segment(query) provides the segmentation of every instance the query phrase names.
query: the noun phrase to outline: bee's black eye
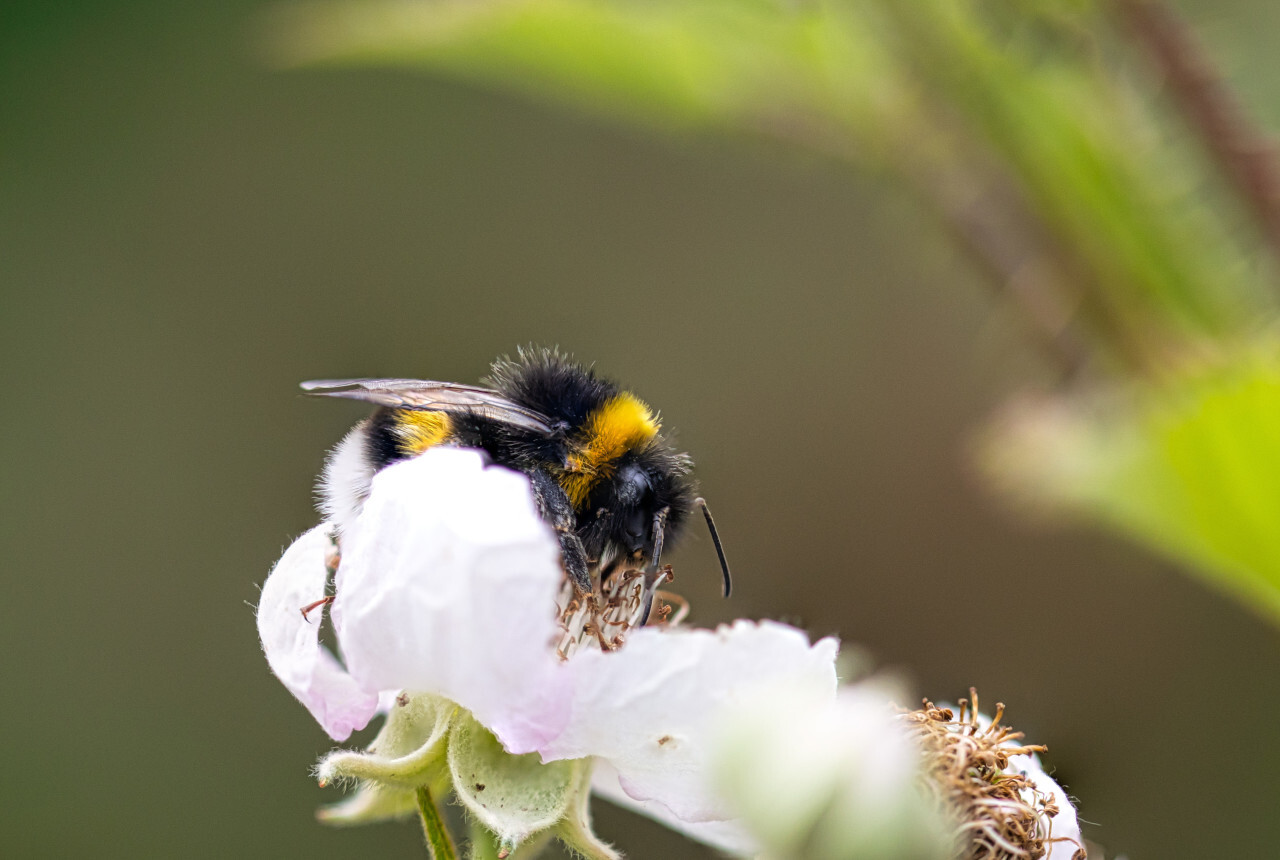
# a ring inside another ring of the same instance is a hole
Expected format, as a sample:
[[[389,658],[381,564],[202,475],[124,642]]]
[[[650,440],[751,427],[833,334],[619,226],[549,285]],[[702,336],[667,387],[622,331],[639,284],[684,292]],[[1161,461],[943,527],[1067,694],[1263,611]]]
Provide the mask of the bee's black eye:
[[[649,520],[643,508],[635,508],[619,524],[622,528],[618,537],[629,553],[634,553],[647,551],[650,538],[648,533],[649,527]]]
[[[619,472],[615,487],[618,500],[625,506],[638,506],[649,491],[650,483],[647,474],[639,467],[633,464],[623,467]]]

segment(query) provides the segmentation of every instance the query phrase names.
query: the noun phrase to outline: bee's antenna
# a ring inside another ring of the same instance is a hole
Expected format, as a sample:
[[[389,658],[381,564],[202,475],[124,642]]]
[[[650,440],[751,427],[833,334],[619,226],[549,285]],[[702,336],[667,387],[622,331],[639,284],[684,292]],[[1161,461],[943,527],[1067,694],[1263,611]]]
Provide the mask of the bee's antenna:
[[[723,573],[723,596],[726,598],[730,596],[732,588],[731,574],[714,521],[704,499],[696,498],[695,503],[702,510],[716,550]]]

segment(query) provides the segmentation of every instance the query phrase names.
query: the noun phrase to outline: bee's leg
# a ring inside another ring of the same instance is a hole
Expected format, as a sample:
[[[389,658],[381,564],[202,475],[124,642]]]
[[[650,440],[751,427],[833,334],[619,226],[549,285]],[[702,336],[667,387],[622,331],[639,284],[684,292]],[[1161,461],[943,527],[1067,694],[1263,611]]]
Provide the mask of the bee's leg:
[[[541,470],[533,470],[529,475],[540,514],[555,530],[559,539],[563,566],[576,590],[582,593],[590,593],[593,589],[585,548],[575,530],[576,515],[566,494],[552,476]]]
[[[593,587],[585,550],[579,537],[571,529],[567,531],[561,531],[557,528],[561,546],[562,558],[566,570],[577,591],[584,593],[590,593]]]
[[[303,618],[309,620],[309,613],[315,609],[321,606],[331,605],[334,601],[334,595],[329,595],[300,608]]]

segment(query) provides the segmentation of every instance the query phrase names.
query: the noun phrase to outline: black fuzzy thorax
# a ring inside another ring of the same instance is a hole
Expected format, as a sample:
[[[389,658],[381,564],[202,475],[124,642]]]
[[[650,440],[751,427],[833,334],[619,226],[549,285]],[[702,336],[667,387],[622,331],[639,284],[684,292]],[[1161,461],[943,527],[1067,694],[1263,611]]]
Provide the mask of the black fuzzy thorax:
[[[625,552],[631,545],[630,531],[641,523],[650,528],[652,518],[659,510],[667,509],[665,546],[673,546],[693,506],[695,487],[689,475],[692,463],[687,454],[677,453],[661,434],[644,446],[625,454],[614,464],[614,479],[597,484],[577,513],[578,532],[589,555],[598,559],[611,542]],[[515,359],[504,357],[495,362],[486,382],[513,401],[561,422],[561,430],[570,436],[585,424],[590,414],[623,392],[623,388],[554,350],[533,348],[520,351]],[[648,492],[636,500],[618,477],[638,471],[645,476]],[[567,452],[567,446],[546,452],[562,458]]]
[[[509,399],[560,422],[564,431],[583,426],[591,413],[621,393],[619,386],[596,375],[592,369],[583,366],[554,350],[530,348],[519,352],[517,358],[504,357],[495,361],[485,382]]]

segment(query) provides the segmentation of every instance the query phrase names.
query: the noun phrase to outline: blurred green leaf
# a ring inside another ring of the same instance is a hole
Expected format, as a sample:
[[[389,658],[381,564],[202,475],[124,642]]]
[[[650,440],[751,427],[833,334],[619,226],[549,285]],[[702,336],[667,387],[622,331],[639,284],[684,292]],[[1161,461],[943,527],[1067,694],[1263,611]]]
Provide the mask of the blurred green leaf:
[[[765,135],[862,163],[886,161],[912,184],[964,238],[981,237],[978,249],[1002,282],[1053,269],[1033,289],[1061,294],[1049,303],[1072,309],[1106,353],[1132,368],[1148,370],[1182,341],[1237,332],[1274,306],[1251,249],[1242,246],[1239,227],[1215,206],[1205,165],[1165,126],[1126,69],[1132,58],[1116,48],[1115,24],[1093,3],[965,2],[961,0],[860,0],[787,3],[775,0],[382,0],[283,6],[266,31],[273,57],[288,64],[363,63],[430,68],[570,103],[609,116],[660,128]],[[1031,238],[1016,239],[1009,225],[1030,224]]]
[[[1103,316],[1102,327],[1129,341],[1130,350],[1150,350],[1163,325],[1182,335],[1219,335],[1239,329],[1272,303],[1235,234],[1236,225],[1210,206],[1209,177],[1186,143],[1159,122],[1152,98],[1144,98],[1121,66],[1129,56],[1117,47],[1113,23],[1097,9],[1048,4],[1039,15],[1026,4],[977,4],[947,0],[917,0],[911,3],[883,3],[894,19],[895,50],[927,84],[927,90],[976,132],[1013,172],[1037,213],[1075,261],[1083,312]]]
[[[1140,387],[1108,397],[1024,401],[1009,410],[983,448],[985,463],[996,478],[1031,502],[1051,505],[1103,521],[1188,564],[1253,607],[1280,619],[1280,462],[1280,346],[1267,346],[1182,372],[1155,385]]]
[[[870,47],[853,28],[833,26],[839,15],[819,5],[786,6],[767,0],[695,0],[691,2],[602,2],[598,0],[435,0],[431,2],[375,0],[368,2],[311,3],[281,7],[265,28],[266,51],[284,64],[359,63],[429,67],[564,100],[614,116],[675,127],[765,127],[771,123],[806,122],[819,117],[847,122],[851,95],[863,95],[845,82],[870,78]]]

